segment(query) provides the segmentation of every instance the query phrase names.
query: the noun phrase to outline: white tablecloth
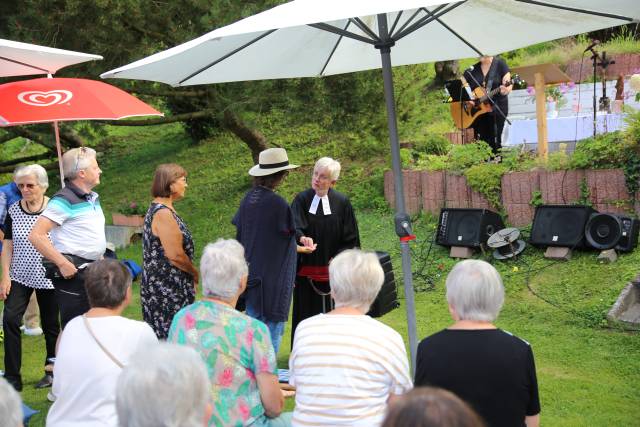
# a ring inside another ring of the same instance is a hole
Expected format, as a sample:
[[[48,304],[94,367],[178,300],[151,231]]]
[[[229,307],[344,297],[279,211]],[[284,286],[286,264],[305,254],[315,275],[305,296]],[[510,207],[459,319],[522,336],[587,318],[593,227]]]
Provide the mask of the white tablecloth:
[[[593,136],[593,115],[580,115],[567,117],[547,118],[548,142],[557,142],[578,141]],[[524,119],[520,120],[512,120],[512,124],[505,123],[502,139],[502,146],[525,144],[537,144],[537,120],[533,119]],[[624,114],[598,114],[596,129],[598,134],[619,130],[625,127]]]

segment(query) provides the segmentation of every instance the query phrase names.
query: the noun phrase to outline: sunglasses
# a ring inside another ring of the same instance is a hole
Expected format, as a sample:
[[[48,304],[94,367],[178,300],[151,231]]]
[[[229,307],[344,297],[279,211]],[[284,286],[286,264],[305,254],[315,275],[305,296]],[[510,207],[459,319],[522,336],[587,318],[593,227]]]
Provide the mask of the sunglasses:
[[[76,158],[76,161],[74,171],[77,172],[78,172],[79,169],[78,168],[80,159],[84,157],[87,151],[86,147],[80,147],[80,149]]]
[[[26,189],[31,189],[35,188],[37,184],[30,183],[24,184],[21,183],[16,185],[19,189],[28,188]]]

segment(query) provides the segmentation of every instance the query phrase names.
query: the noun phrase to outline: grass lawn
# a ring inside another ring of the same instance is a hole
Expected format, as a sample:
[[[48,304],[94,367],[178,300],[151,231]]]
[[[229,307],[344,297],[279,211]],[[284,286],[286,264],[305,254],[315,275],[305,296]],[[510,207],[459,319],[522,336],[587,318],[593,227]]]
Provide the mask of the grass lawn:
[[[620,426],[637,425],[640,418],[640,395],[637,390],[640,379],[640,341],[637,334],[606,327],[604,316],[625,284],[639,272],[640,251],[621,256],[615,264],[599,264],[595,252],[575,253],[571,262],[555,263],[542,258],[542,251],[528,247],[522,256],[510,262],[493,262],[502,273],[507,291],[507,299],[496,325],[529,341],[535,353],[542,408],[542,426]],[[226,136],[198,145],[192,145],[178,127],[169,126],[131,131],[113,128],[105,139],[112,147],[100,161],[105,173],[98,189],[107,215],[125,199],[147,203],[152,174],[157,163],[178,162],[189,171],[187,198],[176,205],[193,232],[199,256],[205,244],[219,237],[232,237],[234,233],[230,220],[250,182],[246,173],[252,163],[246,148],[240,143]],[[313,160],[321,155],[333,155],[345,161],[339,189],[354,199],[364,248],[391,252],[394,263],[397,283],[402,284],[399,249],[392,225],[393,214],[389,209],[375,208],[382,196],[382,169],[388,164],[383,155],[372,158],[342,156],[333,151],[342,149],[339,136],[331,135],[312,148],[286,145],[292,162],[304,165],[299,172],[293,172],[279,191],[288,200],[307,186]],[[443,281],[454,262],[445,249],[430,244],[436,225],[433,217],[416,217],[415,227],[419,239],[412,244],[418,326],[420,339],[451,324],[444,298]],[[33,385],[42,376],[43,337],[23,337],[23,399],[27,404],[40,411],[31,425],[42,426],[49,404],[46,399],[47,390],[34,390]],[[380,319],[407,337],[406,318],[403,305]],[[141,261],[141,246],[139,242],[117,253],[121,257]],[[287,326],[278,359],[280,367],[286,367],[290,344]],[[138,284],[134,284],[135,300],[125,313],[127,317],[140,319]]]

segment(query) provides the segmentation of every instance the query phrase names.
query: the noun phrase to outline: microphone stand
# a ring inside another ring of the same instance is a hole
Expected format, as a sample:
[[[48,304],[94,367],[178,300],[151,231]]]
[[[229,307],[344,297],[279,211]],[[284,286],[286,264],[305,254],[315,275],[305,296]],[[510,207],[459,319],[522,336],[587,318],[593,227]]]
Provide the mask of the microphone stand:
[[[484,87],[486,96],[493,108],[495,108],[510,126],[512,124],[501,109],[495,102],[489,94],[490,90],[485,89]],[[473,67],[467,70],[469,76],[474,82],[478,87],[483,87],[472,74]],[[498,139],[497,130],[497,124],[494,116],[494,145],[497,146],[497,137]]]
[[[595,137],[597,133],[597,110],[598,112],[597,103],[597,65],[601,66],[603,73],[603,106],[605,106],[608,101],[606,94],[606,70],[608,66],[616,62],[606,57],[606,52],[603,52],[601,57],[595,50],[595,46],[587,50],[592,52],[591,60],[593,61],[593,80],[594,78],[593,86],[593,136]],[[597,63],[599,59],[601,63]]]

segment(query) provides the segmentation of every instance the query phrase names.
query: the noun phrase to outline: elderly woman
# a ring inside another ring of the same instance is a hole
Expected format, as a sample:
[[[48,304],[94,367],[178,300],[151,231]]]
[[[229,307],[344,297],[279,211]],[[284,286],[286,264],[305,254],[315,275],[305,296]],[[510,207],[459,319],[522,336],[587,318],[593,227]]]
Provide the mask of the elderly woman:
[[[186,171],[177,164],[161,164],[156,169],[151,191],[154,198],[145,217],[143,229],[143,270],[141,286],[141,301],[143,318],[153,329],[159,339],[166,339],[174,314],[195,300],[198,272],[193,262],[194,246],[191,234],[181,217],[175,212],[174,203],[184,197],[187,186]]]
[[[299,193],[292,203],[296,232],[296,240],[305,250],[299,254],[299,266],[296,278],[293,299],[292,330],[292,344],[295,337],[295,331],[299,322],[314,315],[328,311],[332,306],[327,271],[330,260],[343,250],[361,246],[355,214],[348,198],[334,189],[340,173],[341,167],[340,163],[330,157],[323,157],[316,162],[311,179],[311,188]]]
[[[384,421],[381,427],[481,427],[485,426],[481,419],[469,405],[452,393],[442,389],[430,387],[419,387],[412,390],[391,404]]]
[[[50,280],[45,277],[45,270],[42,264],[42,256],[27,239],[33,226],[46,206],[49,199],[45,194],[48,184],[47,173],[42,166],[35,164],[17,169],[14,179],[23,198],[8,207],[2,254],[2,279],[0,283],[0,299],[5,300],[3,319],[3,326],[5,334],[4,354],[5,377],[19,392],[22,388],[21,367],[21,337],[20,328],[23,316],[34,291],[38,302],[46,344],[45,375],[36,386],[40,388],[50,386],[52,381],[51,372],[53,368],[50,360],[55,358],[55,347],[60,328],[58,307],[53,286]]]
[[[136,354],[123,370],[117,382],[116,405],[120,427],[207,427],[212,408],[209,402],[209,383],[206,367],[197,352],[188,347],[165,343],[161,343],[151,348],[147,348]]]
[[[327,314],[320,314],[303,321],[299,324],[289,362],[290,372],[290,384],[297,387],[296,402],[292,426],[318,425],[335,426],[342,425],[370,427],[379,426],[383,420],[388,402],[396,396],[407,392],[412,386],[405,347],[400,335],[389,327],[366,315],[384,281],[384,273],[375,254],[353,249],[343,251],[332,260],[329,266],[331,294],[335,302],[335,308]]]
[[[285,148],[271,148],[260,152],[259,163],[250,169],[249,173],[253,178],[253,188],[246,193],[232,222],[236,227],[236,238],[245,248],[247,260],[250,264],[248,283],[245,298],[247,315],[262,321],[269,329],[274,350],[277,355],[285,324],[288,318],[296,267],[295,227],[291,210],[285,199],[275,193],[275,189],[282,183],[290,170],[299,166],[290,164]]]
[[[58,357],[54,369],[55,379],[52,390],[52,396],[55,400],[48,413],[46,423],[47,427],[61,427],[76,426],[91,427],[118,426],[115,401],[116,395],[116,384],[123,367],[127,364],[132,355],[157,343],[157,339],[150,327],[145,323],[120,316],[131,300],[131,288],[132,278],[125,266],[115,260],[106,259],[92,263],[88,268],[85,277],[85,286],[91,308],[88,312],[69,321],[61,335],[58,351]]]
[[[268,329],[261,321],[245,315],[234,308],[239,296],[246,287],[248,271],[243,248],[236,240],[220,240],[206,246],[200,264],[202,279],[203,299],[185,308],[176,314],[170,330],[169,341],[190,346],[197,350],[206,364],[212,388],[210,394],[213,398],[214,410],[208,425],[225,426],[266,426],[287,425],[288,414],[280,415],[283,407],[283,397],[278,384],[276,360]]]
[[[504,301],[504,289],[500,275],[493,266],[481,260],[466,260],[456,264],[446,279],[446,296],[450,312],[454,322],[452,326],[425,339],[420,343],[417,354],[417,365],[415,379],[416,386],[428,385],[441,387],[454,393],[471,405],[491,427],[538,426],[540,407],[534,357],[529,343],[507,332],[498,329],[493,323],[498,315]]]

